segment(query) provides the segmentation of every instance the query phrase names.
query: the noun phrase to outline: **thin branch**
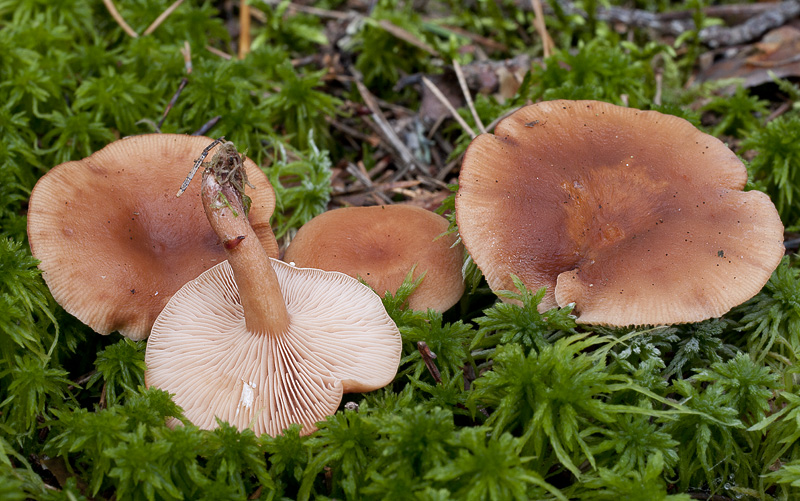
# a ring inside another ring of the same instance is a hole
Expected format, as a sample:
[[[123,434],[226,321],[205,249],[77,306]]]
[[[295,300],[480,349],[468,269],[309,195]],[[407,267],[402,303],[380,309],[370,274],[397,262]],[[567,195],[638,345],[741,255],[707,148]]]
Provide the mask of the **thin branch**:
[[[96,370],[93,370],[80,377],[74,381],[75,385],[69,385],[68,388],[71,392],[75,387],[81,387],[89,381],[96,372]]]
[[[340,20],[344,20],[354,17],[354,12],[342,12],[297,4],[295,3],[289,3],[289,10],[293,10],[324,18]]]
[[[459,27],[451,25],[439,25],[439,28],[449,31],[455,34],[466,38],[489,49],[505,52],[509,51],[509,47],[490,38],[478,35]],[[425,21],[432,22],[436,21],[432,18],[428,19]]]
[[[520,106],[521,107],[516,107],[512,109],[507,110],[505,113],[496,118],[491,122],[487,128],[489,131],[493,130],[500,121],[509,116],[520,109],[522,107]]]
[[[204,135],[212,128],[218,123],[222,116],[217,115],[211,119],[199,129],[195,132],[190,135],[197,136]]]
[[[332,118],[326,116],[325,119],[331,126],[358,140],[366,143],[373,147],[380,145],[380,139],[376,136],[371,136],[363,133],[341,122],[339,122]]]
[[[732,4],[710,5],[702,9],[703,13],[709,17],[720,18],[729,25],[733,25],[741,23],[754,16],[758,15],[775,8],[776,2],[763,2],[752,4]],[[664,21],[691,19],[696,12],[692,10],[681,10],[679,11],[672,11],[662,12],[658,14],[659,18]]]
[[[164,12],[155,19],[151,25],[147,27],[143,34],[145,35],[149,35],[157,29],[163,22],[168,17],[179,7],[184,0],[176,0],[173,4],[168,7]]]
[[[102,387],[99,401],[98,405],[100,409],[105,409],[106,407],[107,389],[107,382],[104,382],[103,386]]]
[[[453,117],[469,135],[473,138],[477,135],[475,132],[458,113],[449,101],[439,89],[427,77],[423,76],[422,81],[424,84],[434,95],[448,110]]]
[[[116,8],[112,0],[103,0],[103,2],[112,17],[117,23],[127,34],[133,38],[138,38],[139,35],[130,27],[124,19]]]
[[[800,15],[800,2],[796,0],[791,0],[775,4],[769,9],[758,14],[739,25],[731,27],[713,26],[701,29],[698,35],[701,42],[713,48],[724,46],[738,45],[757,39],[768,31],[783,25],[792,19]],[[596,10],[596,20],[612,23],[620,23],[630,27],[651,29],[660,33],[677,36],[690,30],[696,29],[694,23],[691,19],[677,19],[659,14],[637,9],[630,9],[619,7],[601,7]],[[579,15],[585,18],[589,17],[586,12],[578,8],[569,0],[551,0],[557,2],[566,13]],[[521,7],[527,7],[527,2],[517,0]]]
[[[250,23],[251,19],[250,8],[248,0],[240,0],[240,27],[239,40],[238,55],[239,59],[244,59],[250,50],[251,39],[250,38]]]
[[[799,249],[800,249],[800,238],[794,238],[796,239],[791,239],[784,242],[784,245],[787,251],[795,251]],[[787,364],[789,363],[787,360]]]
[[[342,12],[314,7],[290,2],[288,5],[287,11],[292,11],[304,13],[316,16],[323,18],[341,20],[351,19],[359,15],[354,12]],[[266,22],[266,16],[261,10],[254,8],[250,8],[261,22]],[[282,0],[264,0],[264,3],[271,6],[276,6],[280,4]]]
[[[656,71],[655,74],[656,91],[652,102],[656,105],[661,105],[663,85],[663,71]]]
[[[544,18],[544,11],[540,0],[530,0],[534,15],[534,25],[542,41],[543,49],[543,54],[545,58],[550,56],[554,47],[554,42],[547,31]]]
[[[365,186],[367,192],[369,192],[376,200],[380,204],[392,204],[391,200],[385,193],[374,190],[374,185],[368,174],[361,163],[357,165],[349,162],[345,170],[352,175]]]
[[[206,50],[224,59],[229,60],[233,58],[234,57],[225,52],[215,48],[209,45],[206,45]]]
[[[785,113],[792,108],[792,102],[786,102],[783,103],[777,108],[765,119],[764,123],[768,123]]]
[[[156,130],[161,133],[161,128],[168,114],[171,110],[185,87],[188,83],[188,78],[183,76],[177,90],[169,102],[163,113],[163,114],[157,125]]]
[[[424,341],[417,342],[417,347],[428,370],[431,374],[437,384],[441,384],[442,381],[440,373],[434,361],[438,357],[430,349]]]
[[[485,133],[486,130],[479,116],[475,107],[460,64],[454,58],[453,62],[453,66],[459,83],[469,109],[478,128],[481,133]]]
[[[453,160],[444,166],[437,174],[435,179],[442,181],[458,166],[459,162],[458,160]]]
[[[169,102],[160,120],[156,126],[156,131],[160,133],[164,122],[168,114],[174,106],[186,85],[188,84],[188,75],[191,74],[193,68],[191,58],[191,51],[187,40],[185,41],[184,46],[181,50],[182,55],[184,56],[185,68],[187,76],[182,78],[182,79],[177,90]]]
[[[432,47],[416,37],[411,33],[385,19],[379,21],[378,25],[383,29],[395,37],[408,43],[426,52],[435,57],[441,57],[439,53]]]
[[[734,27],[713,26],[700,30],[699,35],[700,40],[713,48],[724,46],[738,45],[755,40],[768,31],[781,26],[800,15],[800,2],[796,1],[783,2],[770,10],[749,19],[743,23]]]
[[[689,496],[692,500],[693,499],[708,501],[733,501],[731,498],[719,495],[710,494],[702,493],[690,493]]]
[[[196,159],[192,169],[183,182],[176,194],[176,197],[180,197],[185,191],[199,168],[212,149],[225,140],[224,135],[214,141],[203,150],[200,156]]]
[[[498,91],[500,84],[499,74],[504,71],[516,76],[519,73],[527,73],[536,61],[526,54],[521,54],[509,59],[476,61],[462,66],[463,73],[468,87],[476,92],[488,92],[492,93]]]
[[[184,40],[184,46],[181,50],[181,54],[182,54],[184,58],[185,68],[187,75],[191,74],[193,70],[193,67],[191,53],[191,48],[188,40]]]
[[[348,164],[346,171],[358,179],[362,186],[353,186],[356,184],[334,190],[334,197],[341,197],[345,195],[350,195],[362,193],[383,192],[383,193],[402,189],[406,189],[416,187],[423,183],[421,180],[414,180],[390,182],[371,184],[369,188],[363,187],[364,183],[355,173],[358,169],[351,167],[354,164]],[[391,204],[396,203],[388,199],[380,203]]]
[[[393,129],[378,105],[376,99],[361,81],[357,80],[355,83],[360,94],[366,105],[372,113],[372,118],[376,127],[383,137],[400,158],[401,163],[401,167],[394,176],[394,180],[400,179],[412,166],[417,167],[421,173],[426,174],[424,165],[419,161],[402,141]],[[370,120],[366,122],[370,125]]]

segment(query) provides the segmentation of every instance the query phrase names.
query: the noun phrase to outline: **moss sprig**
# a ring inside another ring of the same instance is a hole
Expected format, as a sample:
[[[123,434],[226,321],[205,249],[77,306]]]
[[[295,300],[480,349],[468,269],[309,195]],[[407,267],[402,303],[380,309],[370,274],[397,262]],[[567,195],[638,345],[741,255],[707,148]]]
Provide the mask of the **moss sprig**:
[[[796,229],[800,223],[800,211],[796,202],[800,197],[800,179],[798,175],[800,163],[800,117],[794,114],[779,117],[756,129],[742,141],[741,147],[742,151],[751,150],[757,153],[747,168],[753,180],[762,183],[776,206],[785,226]]]
[[[484,316],[474,319],[478,326],[478,333],[471,346],[472,349],[483,348],[500,344],[519,343],[527,349],[542,349],[555,339],[565,334],[574,333],[576,325],[575,318],[572,314],[573,307],[553,308],[543,313],[538,313],[538,307],[547,290],[543,288],[534,293],[528,290],[518,277],[511,276],[517,291],[500,291],[497,295],[512,302],[498,302],[492,307],[484,311]]]
[[[737,330],[747,335],[747,349],[754,360],[767,362],[779,371],[798,362],[800,358],[800,271],[791,265],[790,257],[784,257],[761,292],[734,310],[732,316],[738,319]]]
[[[602,344],[608,340],[591,338],[586,335],[573,335],[556,340],[553,344],[544,345],[538,350],[526,350],[519,344],[511,343],[498,348],[493,360],[493,370],[485,373],[473,383],[475,388],[470,400],[473,410],[477,404],[493,409],[486,423],[501,431],[510,431],[521,436],[524,451],[536,457],[540,470],[559,463],[580,479],[579,458],[584,458],[594,466],[595,460],[587,439],[595,428],[595,422],[610,423],[622,409],[608,404],[605,399],[622,379],[605,371],[605,356],[602,351],[587,354],[586,349]]]

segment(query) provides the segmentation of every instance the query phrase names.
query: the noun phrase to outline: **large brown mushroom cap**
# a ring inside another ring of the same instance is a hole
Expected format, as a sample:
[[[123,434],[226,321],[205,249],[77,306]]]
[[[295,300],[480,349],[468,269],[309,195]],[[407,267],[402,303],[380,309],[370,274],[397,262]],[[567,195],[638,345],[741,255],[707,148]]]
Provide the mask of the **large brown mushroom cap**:
[[[317,216],[301,227],[287,249],[284,258],[300,266],[343,272],[353,277],[362,279],[382,295],[387,291],[395,293],[413,266],[415,278],[425,273],[423,281],[409,298],[409,307],[413,309],[445,311],[455,304],[463,294],[464,286],[462,274],[463,248],[454,235],[443,235],[450,225],[444,217],[419,207],[404,205],[349,207],[332,210]]]
[[[183,408],[186,418],[203,429],[215,429],[217,417],[242,429],[252,428],[256,434],[266,433],[275,436],[294,423],[302,423],[304,435],[314,431],[316,423],[337,410],[343,392],[371,391],[389,384],[395,376],[401,353],[401,338],[397,328],[384,309],[378,296],[356,280],[341,273],[296,268],[272,259],[290,319],[288,330],[277,335],[248,331],[240,298],[232,270],[227,261],[215,266],[187,284],[176,293],[158,318],[148,341],[146,383],[174,394],[174,401]]]
[[[456,200],[457,221],[463,242],[493,290],[512,289],[511,273],[519,276],[529,289],[549,288],[540,309],[575,303],[579,323],[630,325],[694,322],[718,316],[756,294],[767,281],[783,255],[783,228],[776,209],[766,195],[756,191],[742,192],[748,175],[744,166],[722,142],[677,117],[590,101],[553,101],[527,106],[500,122],[494,133],[476,137],[465,153]]]
[[[174,292],[204,271],[226,258],[216,235],[209,227],[199,196],[199,182],[192,183],[179,199],[174,195],[200,154],[213,140],[205,137],[164,134],[153,134],[126,138],[115,142],[84,159],[65,163],[52,168],[36,185],[31,196],[28,215],[28,234],[33,256],[40,260],[44,278],[57,302],[73,315],[103,335],[117,330],[131,339],[145,338],[157,316]],[[274,192],[266,177],[252,161],[246,160],[248,179],[257,188],[250,191],[252,202],[250,220],[262,244],[271,256],[277,256],[278,248],[269,224],[275,202]]]

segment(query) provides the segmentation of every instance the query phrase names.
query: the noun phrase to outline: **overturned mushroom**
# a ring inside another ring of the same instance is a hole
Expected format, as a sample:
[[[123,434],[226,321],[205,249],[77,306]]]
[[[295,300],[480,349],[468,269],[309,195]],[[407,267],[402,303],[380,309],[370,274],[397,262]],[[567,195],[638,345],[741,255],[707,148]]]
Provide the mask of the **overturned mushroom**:
[[[328,211],[312,219],[301,228],[287,249],[284,258],[302,267],[310,267],[341,272],[363,280],[381,294],[387,291],[395,293],[412,267],[416,276],[425,275],[421,284],[409,298],[409,307],[415,309],[445,311],[455,304],[463,294],[464,284],[462,274],[463,246],[456,242],[456,235],[444,235],[450,225],[445,218],[422,208],[405,205],[350,207]]]
[[[154,320],[176,290],[226,257],[216,235],[209,227],[195,185],[180,199],[174,195],[198,154],[212,140],[202,137],[167,134],[152,134],[126,138],[115,142],[84,159],[57,165],[39,180],[32,193],[28,213],[28,234],[32,253],[39,261],[43,276],[55,299],[64,309],[102,335],[117,331],[133,340],[147,337]],[[250,216],[256,234],[271,255],[277,256],[277,245],[269,224],[275,201],[273,190],[266,177],[251,160],[245,160],[248,178],[254,186]]]
[[[574,303],[579,322],[592,324],[631,325],[693,322],[719,316],[756,294],[769,278],[783,255],[783,228],[776,209],[766,195],[758,191],[742,192],[748,175],[742,163],[720,140],[701,132],[683,119],[654,112],[631,109],[593,101],[553,101],[527,106],[498,123],[495,133],[478,136],[469,146],[463,162],[456,201],[457,220],[464,243],[493,290],[512,289],[511,274],[519,276],[530,289],[549,288],[540,309]]]
[[[229,258],[188,283],[175,294],[156,321],[146,351],[146,384],[169,391],[191,422],[204,429],[215,428],[217,418],[241,428],[252,428],[256,434],[277,435],[294,422],[302,425],[304,435],[316,429],[315,423],[336,412],[344,392],[369,391],[389,384],[395,376],[401,353],[401,338],[397,328],[384,309],[379,297],[370,289],[342,273],[296,268],[270,258],[246,220],[237,189],[221,183],[212,170],[204,173],[202,197],[209,221],[223,243]]]

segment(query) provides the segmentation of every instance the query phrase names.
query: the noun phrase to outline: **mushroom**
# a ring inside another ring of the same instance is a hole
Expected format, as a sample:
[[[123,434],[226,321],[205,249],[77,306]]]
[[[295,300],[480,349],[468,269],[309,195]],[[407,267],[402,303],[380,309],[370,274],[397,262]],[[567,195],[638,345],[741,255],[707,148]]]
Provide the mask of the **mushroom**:
[[[202,197],[209,221],[223,243],[229,258],[183,286],[171,299],[155,323],[146,351],[146,384],[168,391],[190,421],[204,430],[216,428],[218,418],[242,429],[251,427],[256,434],[277,435],[294,422],[302,425],[303,435],[316,430],[315,423],[336,412],[344,392],[361,392],[379,388],[393,381],[401,356],[401,336],[376,294],[356,280],[341,273],[297,268],[270,258],[245,218],[238,190],[220,182],[215,172],[205,171],[203,180]]]
[[[332,210],[317,216],[301,227],[287,249],[283,259],[302,267],[309,267],[342,272],[353,277],[362,279],[380,294],[387,291],[395,293],[413,267],[416,277],[424,273],[424,280],[408,299],[410,309],[432,309],[442,312],[453,306],[463,294],[464,284],[462,273],[463,247],[454,235],[445,235],[450,224],[444,217],[419,207],[404,205],[349,207]]]
[[[167,134],[151,134],[125,138],[114,142],[86,158],[57,165],[38,181],[31,195],[28,213],[28,234],[33,256],[39,260],[43,276],[54,298],[68,312],[99,333],[108,334],[116,330],[126,337],[136,340],[146,338],[156,318],[174,292],[204,271],[226,258],[216,235],[209,227],[195,186],[185,197],[176,198],[175,192],[200,151],[212,140],[204,137]],[[252,161],[245,160],[248,178],[256,188],[252,193],[251,221],[258,237],[271,255],[277,256],[278,248],[269,223],[276,199],[268,179]]]
[[[495,133],[479,135],[468,147],[463,161],[456,200],[456,218],[463,242],[493,290],[511,289],[513,273],[530,289],[548,288],[539,310],[573,303],[580,323],[618,326],[695,322],[721,315],[756,294],[767,281],[784,253],[782,225],[775,207],[763,192],[743,190],[748,175],[742,162],[722,142],[677,117],[592,101],[552,101],[526,106],[498,123]]]

